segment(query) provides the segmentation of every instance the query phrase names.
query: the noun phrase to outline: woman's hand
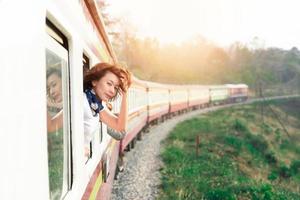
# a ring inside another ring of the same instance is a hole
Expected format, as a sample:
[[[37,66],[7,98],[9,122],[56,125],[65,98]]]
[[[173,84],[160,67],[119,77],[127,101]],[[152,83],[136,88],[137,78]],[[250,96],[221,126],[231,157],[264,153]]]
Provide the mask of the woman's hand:
[[[56,102],[51,98],[48,96],[47,97],[47,106],[50,107],[60,109],[62,109],[63,105],[63,104],[62,100],[61,102]]]
[[[122,84],[123,82],[123,88],[122,95],[125,93],[126,94],[128,90],[132,83],[132,77],[131,73],[127,70],[126,69],[126,73],[123,74],[121,78],[120,77]]]

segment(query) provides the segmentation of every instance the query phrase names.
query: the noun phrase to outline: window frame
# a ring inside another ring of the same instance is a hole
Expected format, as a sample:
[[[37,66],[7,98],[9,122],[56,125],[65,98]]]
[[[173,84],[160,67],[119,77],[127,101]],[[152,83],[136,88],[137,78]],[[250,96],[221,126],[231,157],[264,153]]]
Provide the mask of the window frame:
[[[72,174],[72,145],[71,140],[72,142],[71,131],[71,112],[70,79],[70,63],[68,45],[67,38],[46,18],[45,33],[45,54],[47,50],[48,50],[55,54],[61,58],[66,62],[66,67],[61,69],[62,74],[61,79],[62,77],[62,84],[63,106],[63,121],[64,119],[63,126],[63,150],[64,154],[63,169],[63,181],[62,186],[61,197],[65,197],[70,189],[71,189],[73,180],[72,179],[73,175]],[[62,38],[59,40],[58,36]],[[50,186],[49,191],[50,193]]]

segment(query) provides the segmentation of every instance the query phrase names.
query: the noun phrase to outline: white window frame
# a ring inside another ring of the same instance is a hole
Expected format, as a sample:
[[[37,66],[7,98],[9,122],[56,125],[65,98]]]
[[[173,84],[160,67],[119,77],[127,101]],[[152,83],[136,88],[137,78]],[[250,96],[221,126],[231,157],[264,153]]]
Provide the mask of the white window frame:
[[[49,50],[61,58],[65,61],[66,61],[66,67],[62,69],[62,83],[63,89],[62,87],[63,101],[63,118],[64,122],[63,124],[64,136],[64,158],[63,175],[64,175],[63,179],[62,192],[61,197],[64,197],[67,193],[71,186],[71,135],[70,102],[69,79],[70,81],[69,72],[69,61],[68,50],[66,49],[48,34],[45,32],[46,36],[45,37],[46,43],[45,48],[45,52],[47,48]]]

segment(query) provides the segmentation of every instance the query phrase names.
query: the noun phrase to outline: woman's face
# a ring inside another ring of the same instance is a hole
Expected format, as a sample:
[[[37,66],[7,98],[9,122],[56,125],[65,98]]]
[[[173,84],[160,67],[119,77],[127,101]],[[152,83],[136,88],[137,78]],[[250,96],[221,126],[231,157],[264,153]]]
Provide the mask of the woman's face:
[[[92,82],[93,88],[97,95],[102,101],[106,101],[106,102],[113,98],[117,93],[118,89],[119,91],[119,86],[120,82],[118,77],[114,74],[110,72],[107,72],[102,78],[97,81],[94,81]]]
[[[50,75],[47,80],[47,88],[49,92],[50,98],[53,99],[55,103],[58,103],[62,102],[62,87],[61,78],[56,74],[54,73]]]

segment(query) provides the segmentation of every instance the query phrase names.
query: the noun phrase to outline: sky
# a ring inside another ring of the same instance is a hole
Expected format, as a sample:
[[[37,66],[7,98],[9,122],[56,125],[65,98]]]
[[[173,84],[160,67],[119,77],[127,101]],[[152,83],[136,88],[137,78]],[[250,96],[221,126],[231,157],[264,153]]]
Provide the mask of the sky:
[[[276,47],[284,49],[289,49],[295,46],[300,49],[300,0],[106,0],[110,5],[107,11],[114,17],[120,17],[135,25],[138,37],[155,37],[162,43],[174,43],[178,44],[195,36],[200,35],[220,46],[225,47],[237,41],[246,44],[254,45],[258,48],[269,47]],[[260,38],[256,44],[252,43],[254,37]]]

